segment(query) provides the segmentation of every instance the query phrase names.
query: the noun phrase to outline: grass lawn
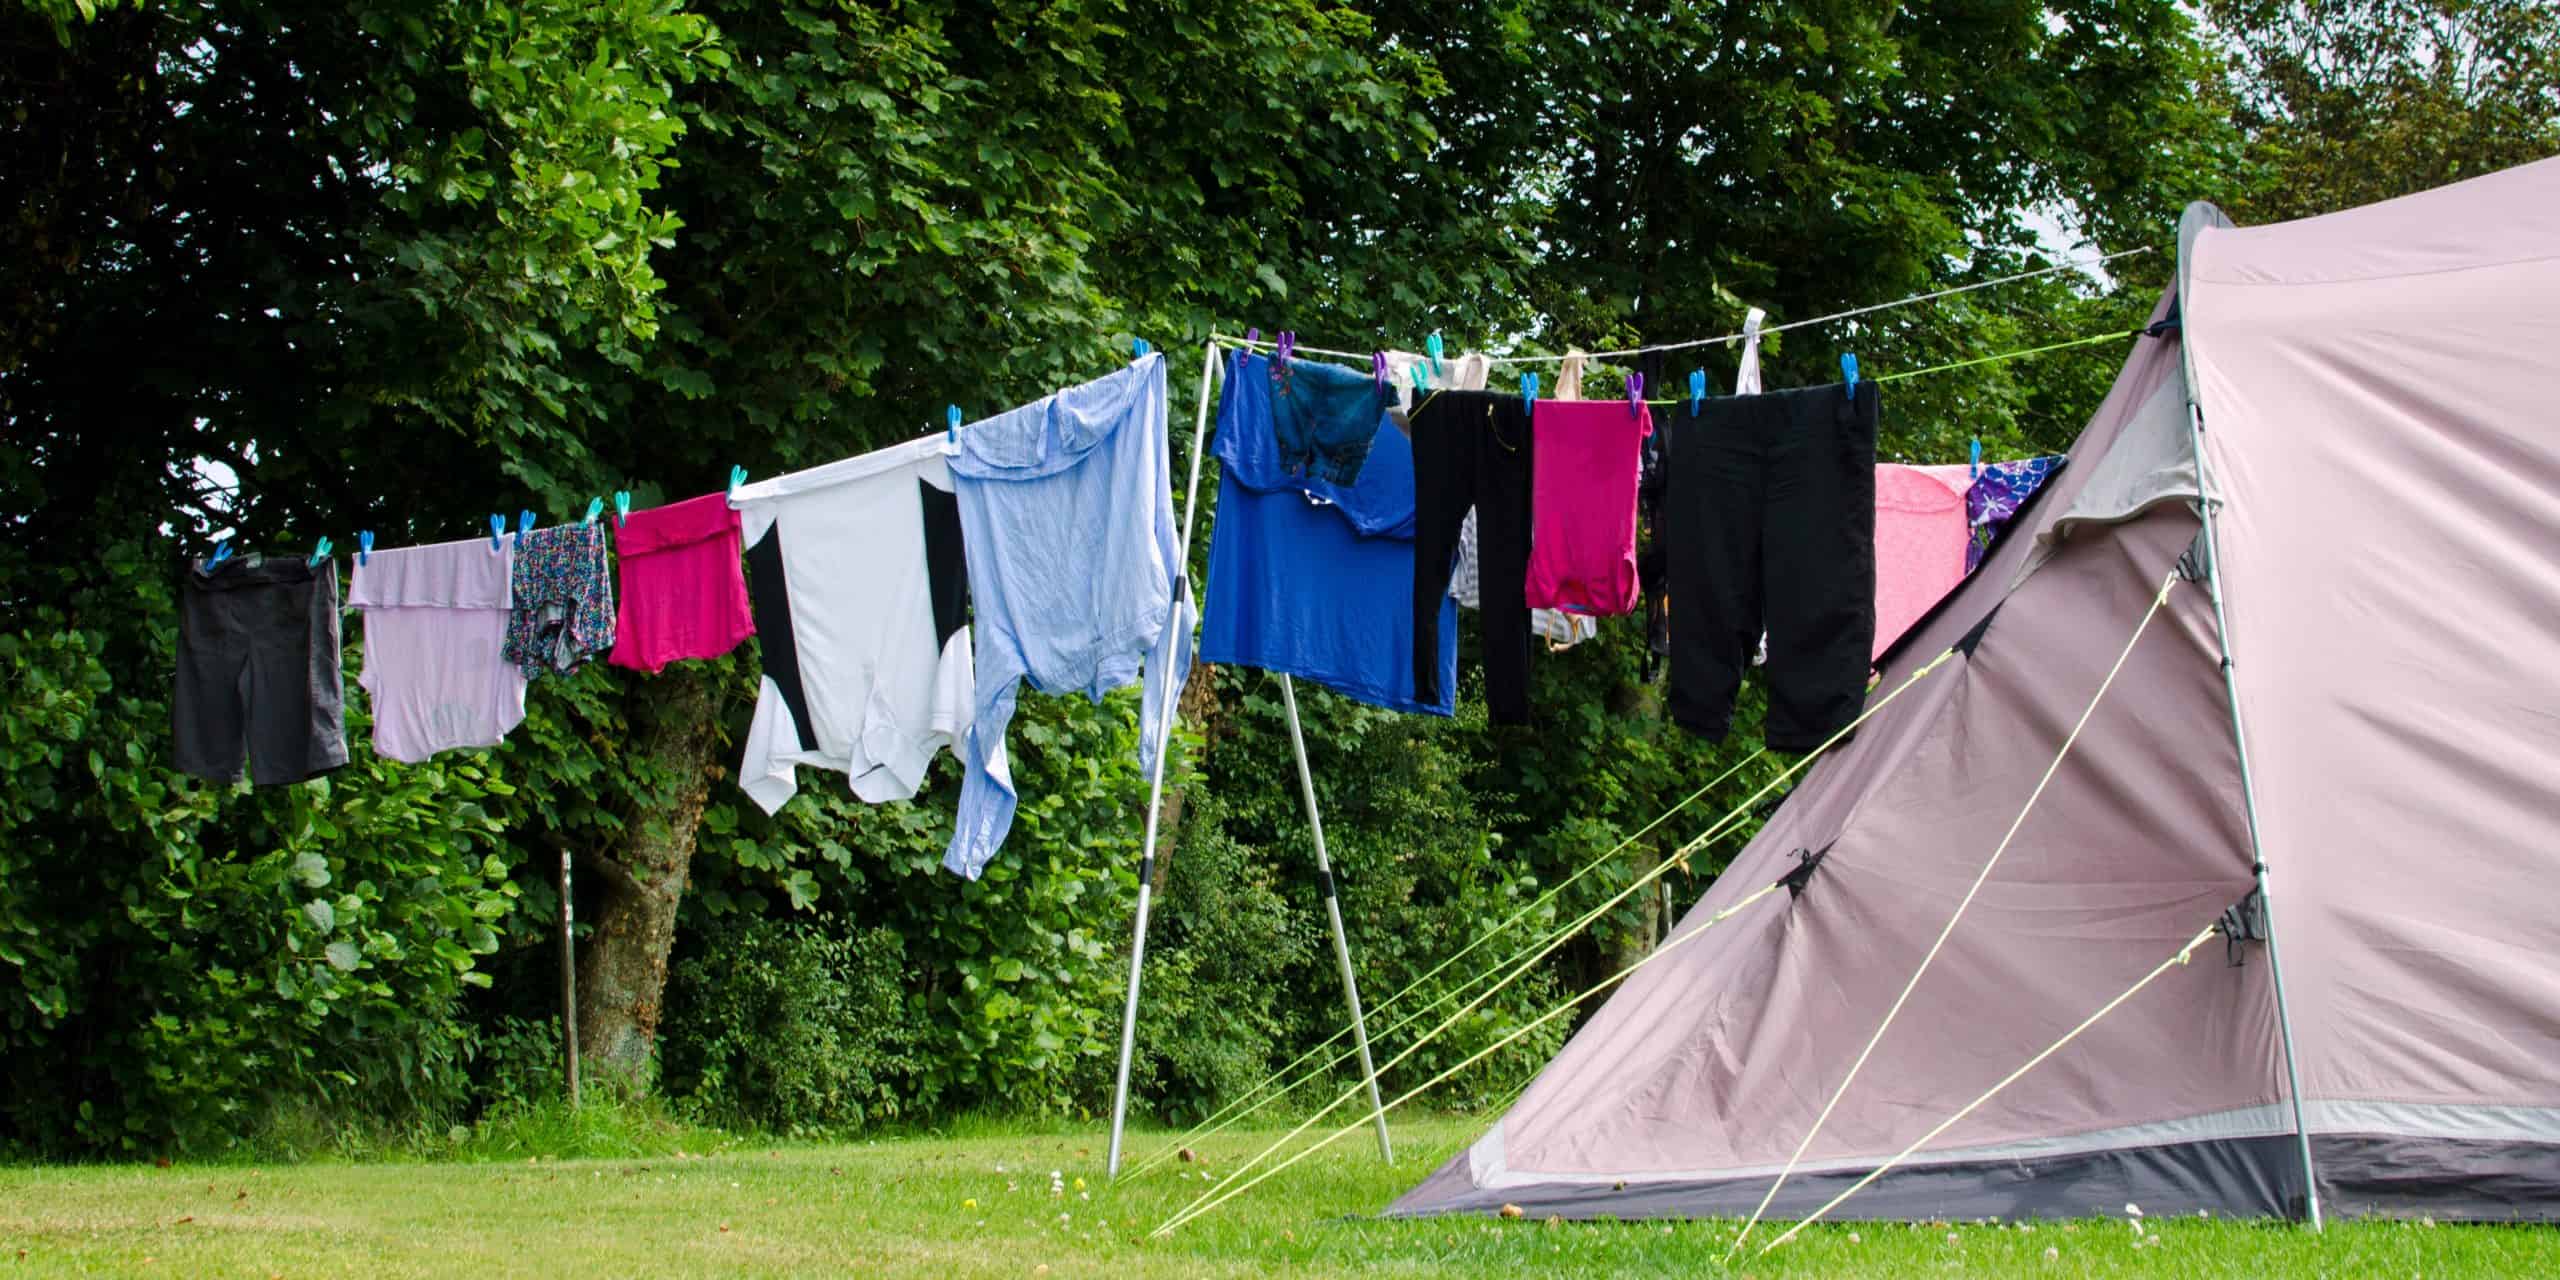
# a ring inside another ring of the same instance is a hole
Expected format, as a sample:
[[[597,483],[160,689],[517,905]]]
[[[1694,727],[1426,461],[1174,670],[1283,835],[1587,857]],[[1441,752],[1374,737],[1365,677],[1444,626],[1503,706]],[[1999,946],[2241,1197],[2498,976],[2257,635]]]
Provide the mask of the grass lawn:
[[[1416,1119],[1398,1125],[1399,1166],[1382,1168],[1373,1147],[1347,1138],[1166,1239],[1146,1240],[1147,1232],[1206,1188],[1197,1166],[1174,1165],[1115,1187],[1105,1185],[1100,1132],[916,1138],[833,1146],[734,1146],[703,1156],[493,1162],[0,1168],[0,1277],[75,1274],[249,1276],[850,1274],[868,1276],[1249,1276],[1370,1272],[1403,1276],[1716,1274],[1734,1223],[1545,1223],[1483,1219],[1383,1223],[1365,1218],[1473,1136],[1480,1120]],[[2560,1275],[2560,1230],[2335,1224],[2323,1238],[2286,1226],[2180,1220],[2156,1224],[2157,1242],[2142,1247],[2122,1220],[2015,1229],[1857,1224],[1819,1227],[1772,1255],[1739,1261],[1730,1272],[1764,1277],[1944,1274],[2326,1276]],[[1227,1169],[1278,1133],[1227,1134],[1203,1146],[1212,1170]],[[1131,1150],[1144,1157],[1169,1139],[1140,1133]],[[1066,1190],[1051,1196],[1052,1169]]]

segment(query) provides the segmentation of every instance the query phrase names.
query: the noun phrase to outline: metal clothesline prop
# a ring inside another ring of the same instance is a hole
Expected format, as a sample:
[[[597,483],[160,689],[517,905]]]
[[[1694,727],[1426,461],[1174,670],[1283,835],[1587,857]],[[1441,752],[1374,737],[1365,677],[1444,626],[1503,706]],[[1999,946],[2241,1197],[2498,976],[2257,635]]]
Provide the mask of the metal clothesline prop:
[[[1161,743],[1151,775],[1149,802],[1144,825],[1137,907],[1115,1085],[1107,1170],[1115,1179],[1121,1169],[1134,1042],[1161,815],[1165,761],[1170,751],[1170,733],[1181,690],[1168,687],[1161,708],[1148,708]],[[1392,1165],[1393,1156],[1347,939],[1337,901],[1316,796],[1297,713],[1293,679],[1284,673],[1281,677],[1289,733],[1315,850],[1319,883],[1344,988],[1345,1001],[1375,1117],[1382,1158]],[[1186,607],[1191,599],[1188,566],[1202,456],[1204,452],[1219,340],[1206,342],[1184,501],[1180,572],[1176,585],[1176,625],[1188,625]]]

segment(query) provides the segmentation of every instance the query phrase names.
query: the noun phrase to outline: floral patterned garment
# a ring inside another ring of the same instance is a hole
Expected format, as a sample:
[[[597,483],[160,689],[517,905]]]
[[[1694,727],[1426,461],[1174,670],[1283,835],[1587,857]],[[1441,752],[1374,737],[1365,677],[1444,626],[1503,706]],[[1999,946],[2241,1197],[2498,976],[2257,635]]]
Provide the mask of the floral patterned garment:
[[[588,659],[613,647],[616,609],[608,571],[605,528],[599,524],[573,524],[533,530],[517,536],[511,585],[512,605],[501,655],[530,678],[571,672]]]
[[[2066,455],[2049,455],[2033,458],[1996,462],[1981,467],[1974,477],[1966,497],[1967,513],[1971,534],[1965,569],[1968,574],[1976,569],[2000,530],[2067,461]]]

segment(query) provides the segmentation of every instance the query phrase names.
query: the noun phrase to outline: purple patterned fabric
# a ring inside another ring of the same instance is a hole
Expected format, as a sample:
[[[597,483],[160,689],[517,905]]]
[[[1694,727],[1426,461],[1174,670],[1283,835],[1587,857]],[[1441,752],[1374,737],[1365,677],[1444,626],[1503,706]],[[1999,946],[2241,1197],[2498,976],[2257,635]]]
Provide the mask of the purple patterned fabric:
[[[1999,529],[2004,526],[2067,460],[2065,455],[2046,456],[1990,463],[1978,469],[1968,490],[1966,504],[1971,534],[1965,570],[1969,575],[1987,552]]]

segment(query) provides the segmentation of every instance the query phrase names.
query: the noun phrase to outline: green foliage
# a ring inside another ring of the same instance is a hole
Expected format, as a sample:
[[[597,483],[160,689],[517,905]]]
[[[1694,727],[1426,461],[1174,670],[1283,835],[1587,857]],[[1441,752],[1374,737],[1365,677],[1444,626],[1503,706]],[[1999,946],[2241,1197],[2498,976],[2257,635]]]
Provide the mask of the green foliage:
[[[669,1092],[726,1125],[794,1135],[848,1132],[898,1116],[919,1072],[910,1048],[916,1036],[902,1004],[903,948],[898,934],[882,928],[841,935],[823,919],[783,923],[731,920],[696,935],[693,952],[677,964],[669,985],[661,1082]]]
[[[156,564],[110,550],[113,602],[81,598],[80,616],[114,621],[116,631],[77,626],[71,614],[44,607],[0,639],[10,714],[0,718],[0,763],[13,782],[0,810],[0,1060],[7,1087],[0,1109],[0,1143],[43,1150],[216,1150],[241,1138],[276,1098],[301,1093],[374,1114],[440,1114],[464,1096],[468,1031],[454,1019],[465,987],[488,982],[476,961],[494,949],[515,895],[489,803],[511,788],[486,762],[462,756],[419,767],[386,764],[360,748],[346,771],[302,787],[261,791],[174,776],[152,745],[165,739],[169,713],[165,678],[120,679],[117,672],[168,670],[172,600]],[[138,663],[116,651],[127,644],[149,655]]]

